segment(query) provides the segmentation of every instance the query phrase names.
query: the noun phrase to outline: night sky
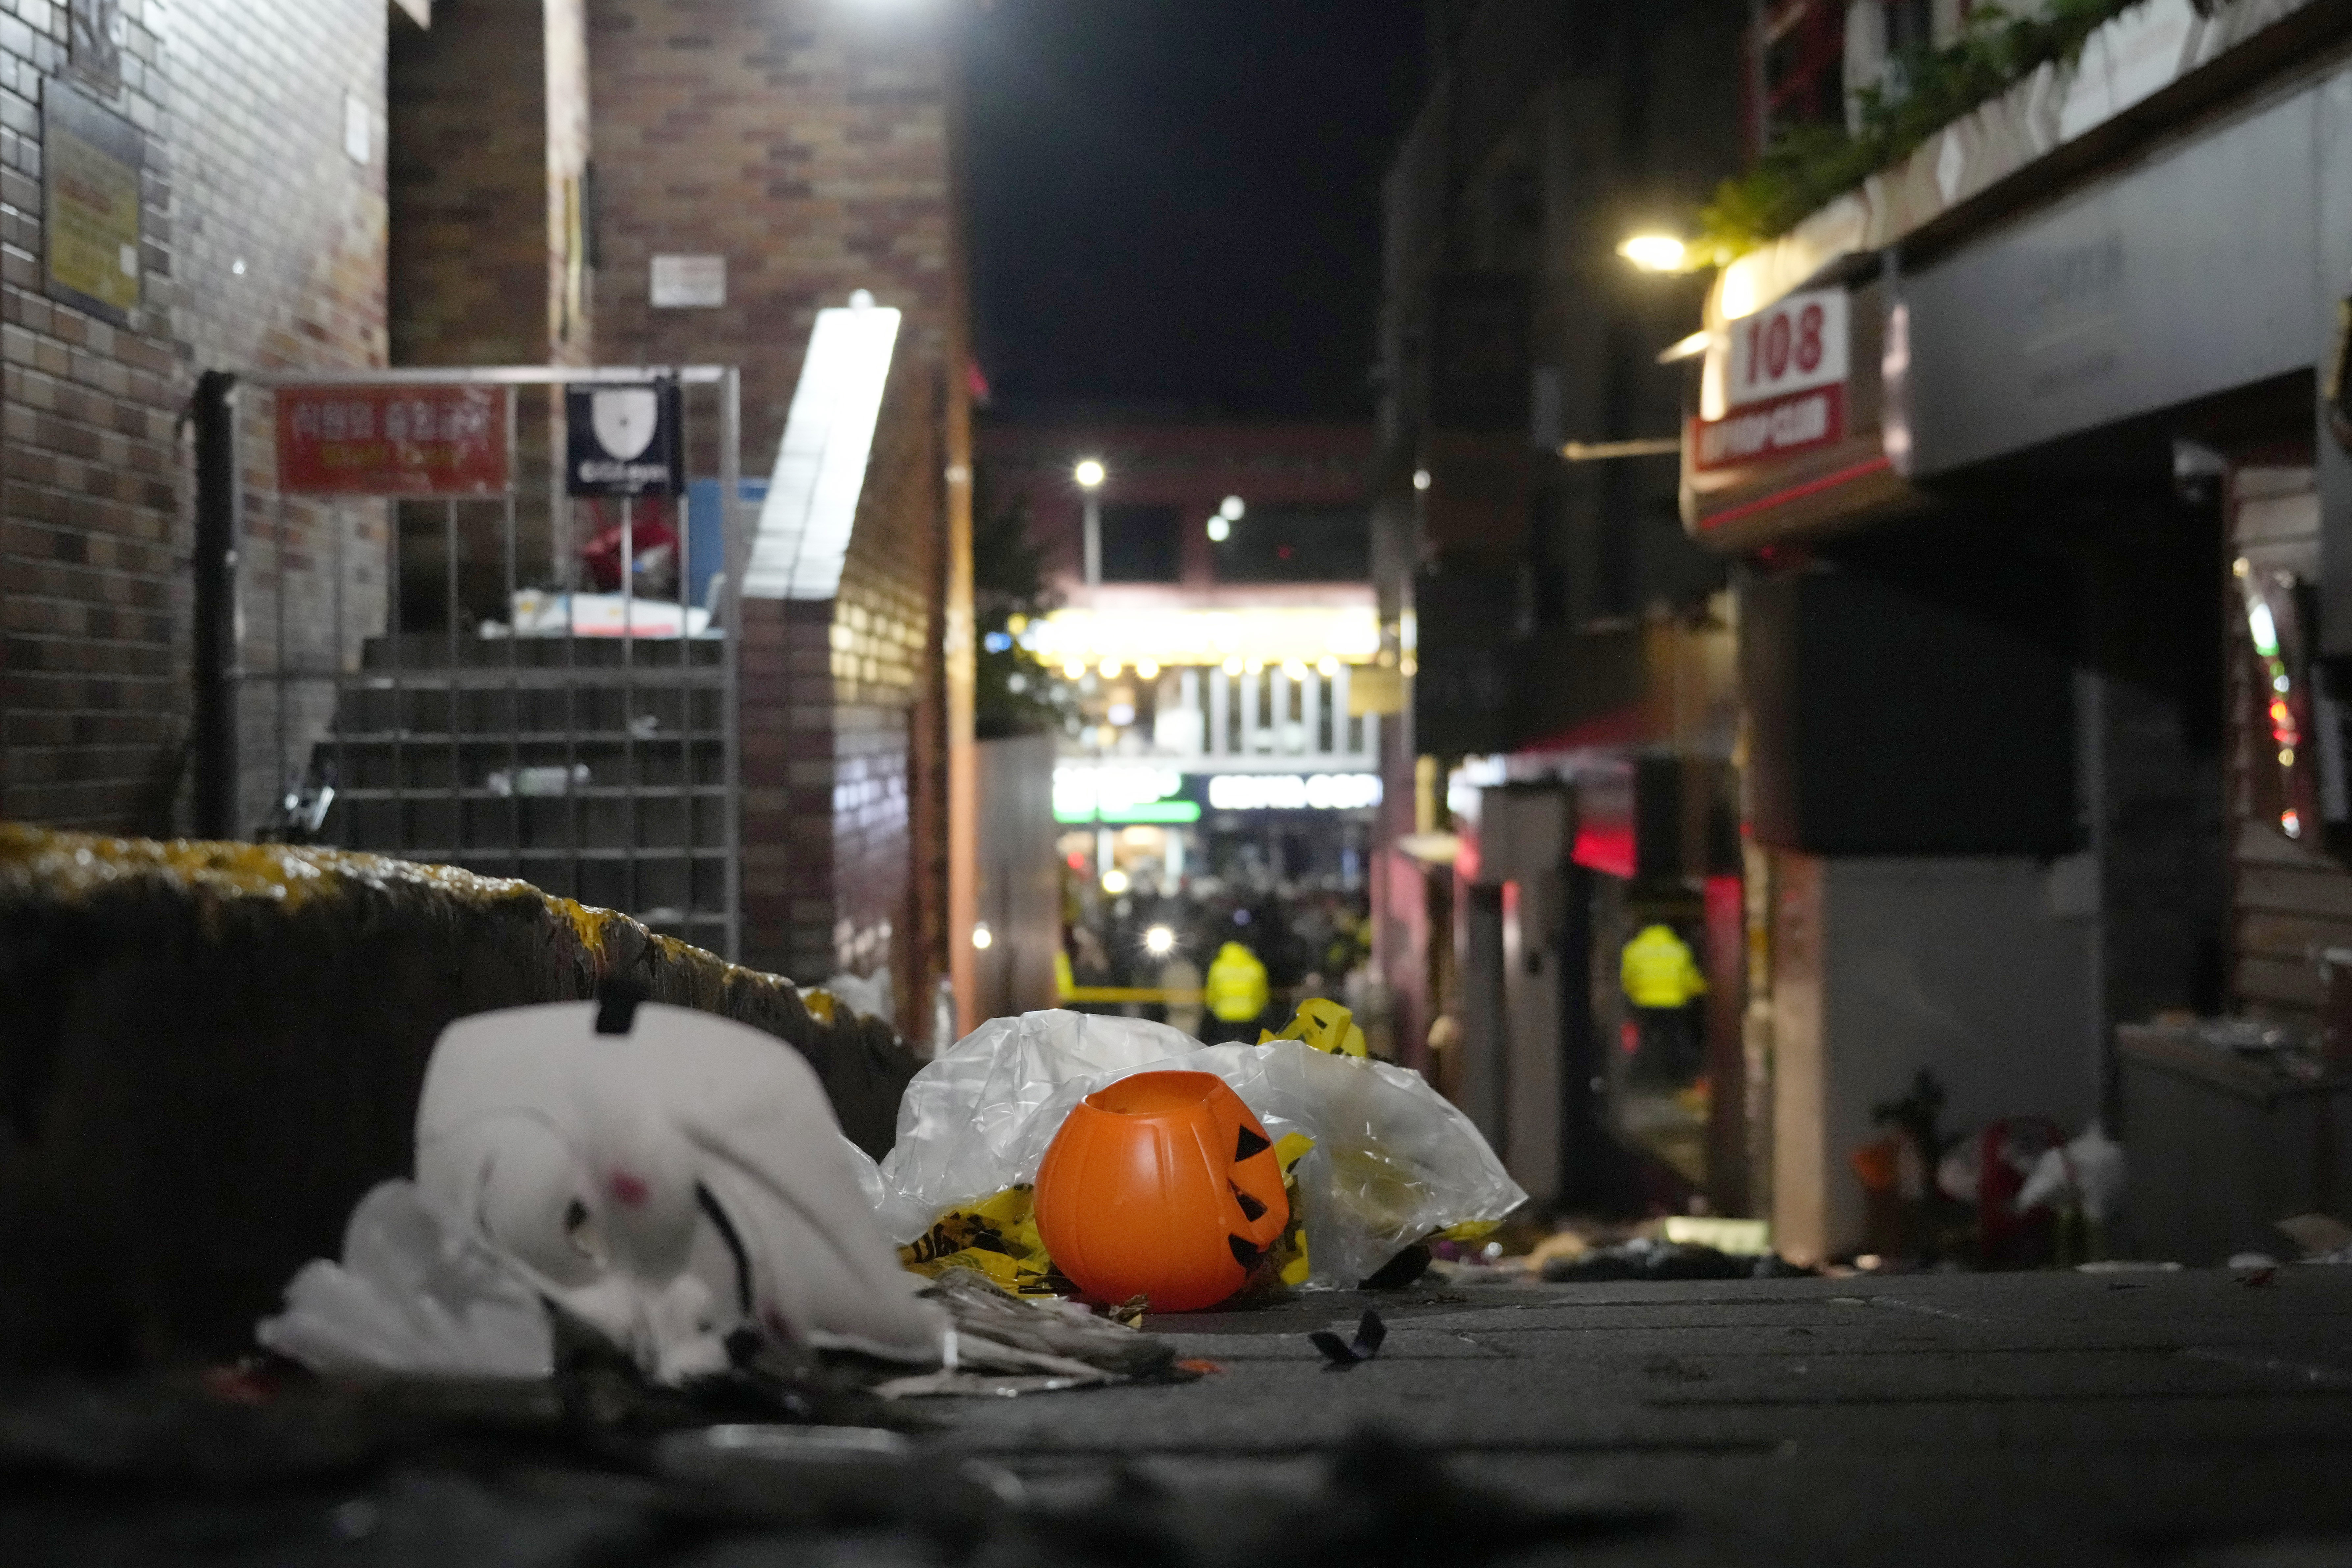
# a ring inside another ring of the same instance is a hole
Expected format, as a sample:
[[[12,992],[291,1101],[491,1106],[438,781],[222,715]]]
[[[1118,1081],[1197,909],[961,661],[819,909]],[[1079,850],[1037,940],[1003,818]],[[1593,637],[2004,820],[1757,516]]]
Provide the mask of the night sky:
[[[1423,21],[1420,0],[994,0],[972,24],[968,154],[975,345],[1000,417],[1047,415],[1093,404],[1147,413],[1264,418],[1367,416],[1380,274],[1379,184],[1420,90]]]

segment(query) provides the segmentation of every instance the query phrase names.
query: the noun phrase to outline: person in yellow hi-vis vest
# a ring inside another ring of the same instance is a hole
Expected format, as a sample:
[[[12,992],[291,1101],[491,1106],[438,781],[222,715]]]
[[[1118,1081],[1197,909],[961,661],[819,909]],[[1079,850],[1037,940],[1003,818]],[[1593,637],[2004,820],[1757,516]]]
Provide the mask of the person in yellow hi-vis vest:
[[[1709,988],[1690,946],[1669,925],[1660,922],[1647,925],[1624,945],[1621,958],[1621,981],[1626,995],[1637,1013],[1646,1077],[1673,1080],[1696,1075],[1703,1065],[1697,1032],[1694,1026],[1689,1005]]]
[[[1227,942],[1219,949],[1208,970],[1202,1000],[1215,1023],[1210,1027],[1205,1044],[1233,1039],[1250,1040],[1255,1037],[1251,1031],[1269,1004],[1268,974],[1263,962],[1247,947],[1236,942]]]

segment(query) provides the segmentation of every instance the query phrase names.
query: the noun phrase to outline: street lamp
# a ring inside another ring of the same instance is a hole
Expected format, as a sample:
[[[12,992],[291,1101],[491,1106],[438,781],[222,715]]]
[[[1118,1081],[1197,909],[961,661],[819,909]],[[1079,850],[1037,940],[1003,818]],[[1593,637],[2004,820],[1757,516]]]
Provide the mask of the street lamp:
[[[1689,248],[1680,237],[1662,233],[1642,233],[1627,237],[1618,247],[1618,254],[1642,270],[1661,273],[1679,272],[1685,269]]]
[[[1214,542],[1223,543],[1231,537],[1233,524],[1244,515],[1245,504],[1239,495],[1228,495],[1223,499],[1216,511],[1209,519],[1206,527],[1208,537]]]
[[[1099,458],[1088,458],[1078,462],[1074,468],[1074,478],[1085,495],[1083,549],[1085,582],[1089,588],[1099,585],[1101,570],[1100,490],[1107,478],[1107,469]]]

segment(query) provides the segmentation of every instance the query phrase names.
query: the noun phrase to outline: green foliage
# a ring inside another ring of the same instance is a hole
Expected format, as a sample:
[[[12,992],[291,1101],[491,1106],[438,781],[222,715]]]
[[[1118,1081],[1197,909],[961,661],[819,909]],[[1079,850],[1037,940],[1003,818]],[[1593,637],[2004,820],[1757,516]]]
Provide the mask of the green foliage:
[[[1015,641],[992,650],[990,644],[1011,637],[1013,619],[1034,620],[1053,606],[1045,576],[1045,551],[1031,540],[1025,507],[1017,498],[1011,505],[976,520],[973,536],[975,621],[981,642],[975,656],[975,734],[984,740],[1060,730],[1074,709],[1068,687],[1057,674]]]
[[[1849,135],[1843,125],[1804,124],[1786,130],[1747,174],[1725,182],[1701,214],[1693,259],[1719,266],[1778,236],[1870,175],[1903,159],[1940,130],[2051,61],[2074,62],[2092,31],[2137,0],[2051,0],[2039,17],[2012,17],[1995,5],[1979,6],[1970,16],[1964,37],[1945,48],[1914,47],[1895,58],[1885,86],[1858,93],[1860,134]]]

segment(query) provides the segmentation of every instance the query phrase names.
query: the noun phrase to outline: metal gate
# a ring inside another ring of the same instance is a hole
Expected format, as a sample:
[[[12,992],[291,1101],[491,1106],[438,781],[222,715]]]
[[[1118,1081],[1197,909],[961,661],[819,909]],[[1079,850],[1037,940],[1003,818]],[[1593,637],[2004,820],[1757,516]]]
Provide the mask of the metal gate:
[[[740,374],[732,366],[666,369],[551,367],[209,374],[197,394],[196,812],[201,833],[321,843],[519,879],[735,957],[740,949],[739,605],[747,542],[741,521]],[[563,448],[567,388],[674,384],[682,411],[685,491],[674,500],[589,499],[568,494]],[[499,446],[481,418],[504,420],[505,480],[423,500],[401,485],[457,483],[431,468],[459,445],[414,445],[439,408],[445,426]],[[330,494],[337,459],[415,458],[389,488]],[[646,542],[671,534],[667,581],[653,581]],[[326,455],[327,477],[287,468],[296,449]],[[591,550],[618,568],[609,587],[592,581]],[[318,440],[320,410],[334,437]]]

